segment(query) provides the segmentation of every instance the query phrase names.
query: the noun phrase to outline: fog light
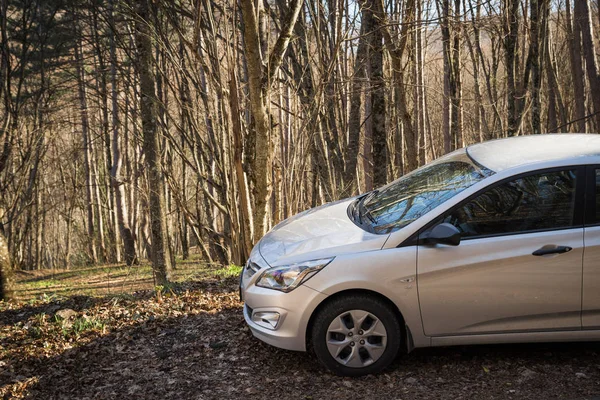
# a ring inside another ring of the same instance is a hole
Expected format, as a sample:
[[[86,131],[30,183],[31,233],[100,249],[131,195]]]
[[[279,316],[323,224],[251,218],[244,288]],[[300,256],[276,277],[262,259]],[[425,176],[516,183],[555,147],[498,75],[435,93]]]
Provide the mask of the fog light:
[[[252,321],[258,325],[272,330],[276,329],[278,322],[279,322],[280,314],[276,312],[254,312],[252,315]]]

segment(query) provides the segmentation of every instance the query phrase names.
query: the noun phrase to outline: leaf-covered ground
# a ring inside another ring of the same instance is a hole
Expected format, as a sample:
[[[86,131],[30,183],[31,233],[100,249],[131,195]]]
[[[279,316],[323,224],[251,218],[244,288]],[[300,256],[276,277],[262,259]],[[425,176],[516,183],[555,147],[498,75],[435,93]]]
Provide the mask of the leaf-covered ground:
[[[0,303],[0,397],[50,399],[55,398],[102,399],[106,398],[175,399],[256,399],[269,398],[292,399],[537,399],[600,399],[600,344],[592,343],[465,347],[417,350],[398,359],[386,373],[355,379],[343,378],[328,374],[311,355],[275,349],[254,339],[244,323],[237,295],[237,280],[233,277],[219,278],[207,277],[201,280],[184,283],[167,294],[157,295],[149,290],[129,295],[99,297],[75,296],[58,299],[51,297],[20,303]]]

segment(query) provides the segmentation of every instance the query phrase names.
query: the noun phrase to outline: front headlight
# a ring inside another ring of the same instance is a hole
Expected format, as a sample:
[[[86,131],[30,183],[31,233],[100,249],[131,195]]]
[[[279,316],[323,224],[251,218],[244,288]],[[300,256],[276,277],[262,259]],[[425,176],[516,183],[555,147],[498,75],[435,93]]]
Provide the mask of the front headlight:
[[[275,267],[268,269],[261,274],[256,283],[257,286],[281,291],[285,292],[289,292],[293,290],[331,262],[335,257],[320,259],[283,266]]]

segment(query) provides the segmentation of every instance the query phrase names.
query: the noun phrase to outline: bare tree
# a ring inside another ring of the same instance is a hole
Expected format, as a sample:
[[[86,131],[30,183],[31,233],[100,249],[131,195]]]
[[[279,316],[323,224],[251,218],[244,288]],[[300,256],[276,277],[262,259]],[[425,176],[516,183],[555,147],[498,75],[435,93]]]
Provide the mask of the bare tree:
[[[147,171],[149,203],[150,227],[152,242],[151,255],[156,285],[166,285],[170,280],[172,268],[172,261],[167,240],[167,231],[165,201],[165,182],[160,163],[159,142],[157,125],[158,115],[158,100],[156,96],[156,87],[154,74],[152,68],[152,55],[151,30],[149,26],[151,19],[149,0],[142,0],[137,2],[136,38],[137,48],[137,66],[140,79],[140,100],[143,141],[143,147]]]
[[[507,107],[508,111],[507,132],[507,136],[513,136],[517,134],[519,130],[518,121],[518,114],[517,103],[518,99],[517,86],[517,78],[516,76],[518,68],[517,64],[518,60],[517,54],[518,44],[519,18],[519,0],[503,0],[504,13],[503,17],[504,21],[503,27],[504,39],[505,63],[507,84]]]
[[[13,280],[13,270],[11,262],[11,258],[6,240],[2,232],[0,230],[0,300],[8,300],[12,299],[14,295]]]
[[[532,76],[532,134],[538,134],[542,133],[541,124],[541,92],[542,77],[545,57],[544,53],[546,49],[547,15],[549,11],[549,0],[531,0],[530,5],[530,28],[531,36],[530,51],[528,59],[528,64],[530,65]]]
[[[89,129],[89,120],[85,80],[85,70],[83,64],[83,58],[81,52],[81,43],[77,43],[74,51],[78,82],[79,107],[84,158],[84,171],[86,182],[86,191],[87,227],[90,260],[92,263],[96,263],[98,259],[97,246],[96,248],[95,210],[94,206],[95,202],[95,197],[94,192],[95,182],[93,174],[92,153]]]
[[[368,58],[368,48],[367,37],[365,32],[369,30],[368,26],[374,22],[372,11],[367,6],[363,5],[362,11],[360,36],[357,48],[350,91],[351,96],[350,101],[350,109],[348,125],[349,134],[345,168],[344,175],[344,183],[348,185],[347,190],[349,194],[355,193],[357,189],[357,171],[360,137],[360,132],[363,125],[361,119],[361,110],[363,94],[363,82],[366,77],[366,61]]]
[[[244,46],[248,71],[250,106],[252,112],[255,148],[252,170],[255,203],[254,230],[255,239],[265,233],[265,218],[267,214],[268,200],[271,194],[271,164],[273,147],[271,134],[270,105],[271,86],[281,64],[291,38],[294,27],[303,4],[303,0],[293,0],[290,5],[288,13],[281,24],[282,29],[271,51],[268,52],[267,46],[262,39],[265,34],[265,29],[261,22],[262,4],[260,0],[255,3],[253,0],[241,0],[241,8],[244,20]]]
[[[0,142],[3,143],[2,150],[0,154],[0,174],[5,169],[7,160],[12,149],[12,146],[9,131],[11,123],[11,103],[12,99],[11,88],[11,71],[9,46],[7,34],[7,19],[8,1],[0,0],[0,97],[2,100],[2,122],[0,128]],[[3,221],[5,214],[4,210],[0,206],[0,300],[9,300],[14,296],[13,287],[13,267],[8,245],[5,235]],[[0,180],[0,187],[5,187],[5,183]]]
[[[591,95],[593,103],[596,123],[596,131],[600,131],[600,77],[598,71],[594,41],[593,28],[588,0],[575,0],[574,15],[574,22],[578,27],[581,36],[583,51],[588,79],[591,90]]]
[[[213,1],[73,2],[30,0],[0,0],[0,218],[11,264],[16,268],[76,267],[81,264],[119,260],[119,249],[128,265],[145,258],[152,259],[159,285],[167,282],[176,255],[215,264],[244,263],[253,245],[272,225],[307,208],[377,187],[441,154],[468,143],[505,136],[554,131],[589,131],[598,129],[598,72],[594,23],[598,23],[597,7],[586,1],[512,0],[485,2],[477,0],[365,0]]]
[[[365,16],[371,20],[368,24],[371,30],[366,32],[369,36],[369,56],[370,64],[369,73],[371,112],[370,116],[372,123],[372,146],[373,168],[373,185],[376,187],[384,186],[387,182],[388,155],[387,146],[386,115],[386,101],[383,70],[383,39],[381,29],[372,29],[376,27],[373,15],[383,15],[382,4],[380,0],[370,0],[366,2],[365,7],[370,10]]]
[[[108,9],[110,25],[109,37],[110,39],[110,77],[111,91],[112,113],[112,155],[111,182],[114,193],[118,227],[120,231],[120,235],[123,241],[124,249],[125,261],[128,266],[137,263],[137,257],[132,229],[129,224],[129,218],[121,172],[123,159],[119,142],[119,129],[120,125],[119,116],[119,110],[117,86],[117,64],[115,38],[114,0],[110,0]]]
[[[407,172],[411,171],[417,168],[418,164],[418,148],[417,150],[418,138],[413,127],[412,117],[409,110],[408,102],[406,92],[404,85],[404,70],[402,61],[408,38],[408,30],[414,22],[415,8],[415,0],[409,0],[406,4],[402,28],[400,32],[400,39],[396,45],[388,26],[386,17],[382,6],[375,8],[378,26],[383,35],[385,44],[391,59],[391,63],[393,71],[394,87],[394,92],[399,114],[403,124],[404,133],[406,145]]]
[[[574,94],[575,113],[574,116],[576,131],[582,133],[586,131],[585,108],[584,75],[582,59],[581,36],[581,27],[579,23],[574,23],[571,14],[571,4],[570,0],[565,0],[566,20],[566,32],[569,43],[569,49],[570,65],[572,73],[570,75],[572,82]]]

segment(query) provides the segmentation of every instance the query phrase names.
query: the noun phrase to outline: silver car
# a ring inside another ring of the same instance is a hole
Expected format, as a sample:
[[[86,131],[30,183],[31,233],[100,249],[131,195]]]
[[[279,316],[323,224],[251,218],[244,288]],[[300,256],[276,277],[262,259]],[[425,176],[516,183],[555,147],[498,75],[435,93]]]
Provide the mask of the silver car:
[[[472,344],[590,340],[600,340],[600,134],[527,136],[486,142],[455,151],[372,192],[305,211],[276,225],[254,248],[240,278],[245,318],[254,336],[274,346],[299,351],[313,349],[318,359],[336,374],[354,376],[379,372],[391,363],[399,352],[424,347]]]

